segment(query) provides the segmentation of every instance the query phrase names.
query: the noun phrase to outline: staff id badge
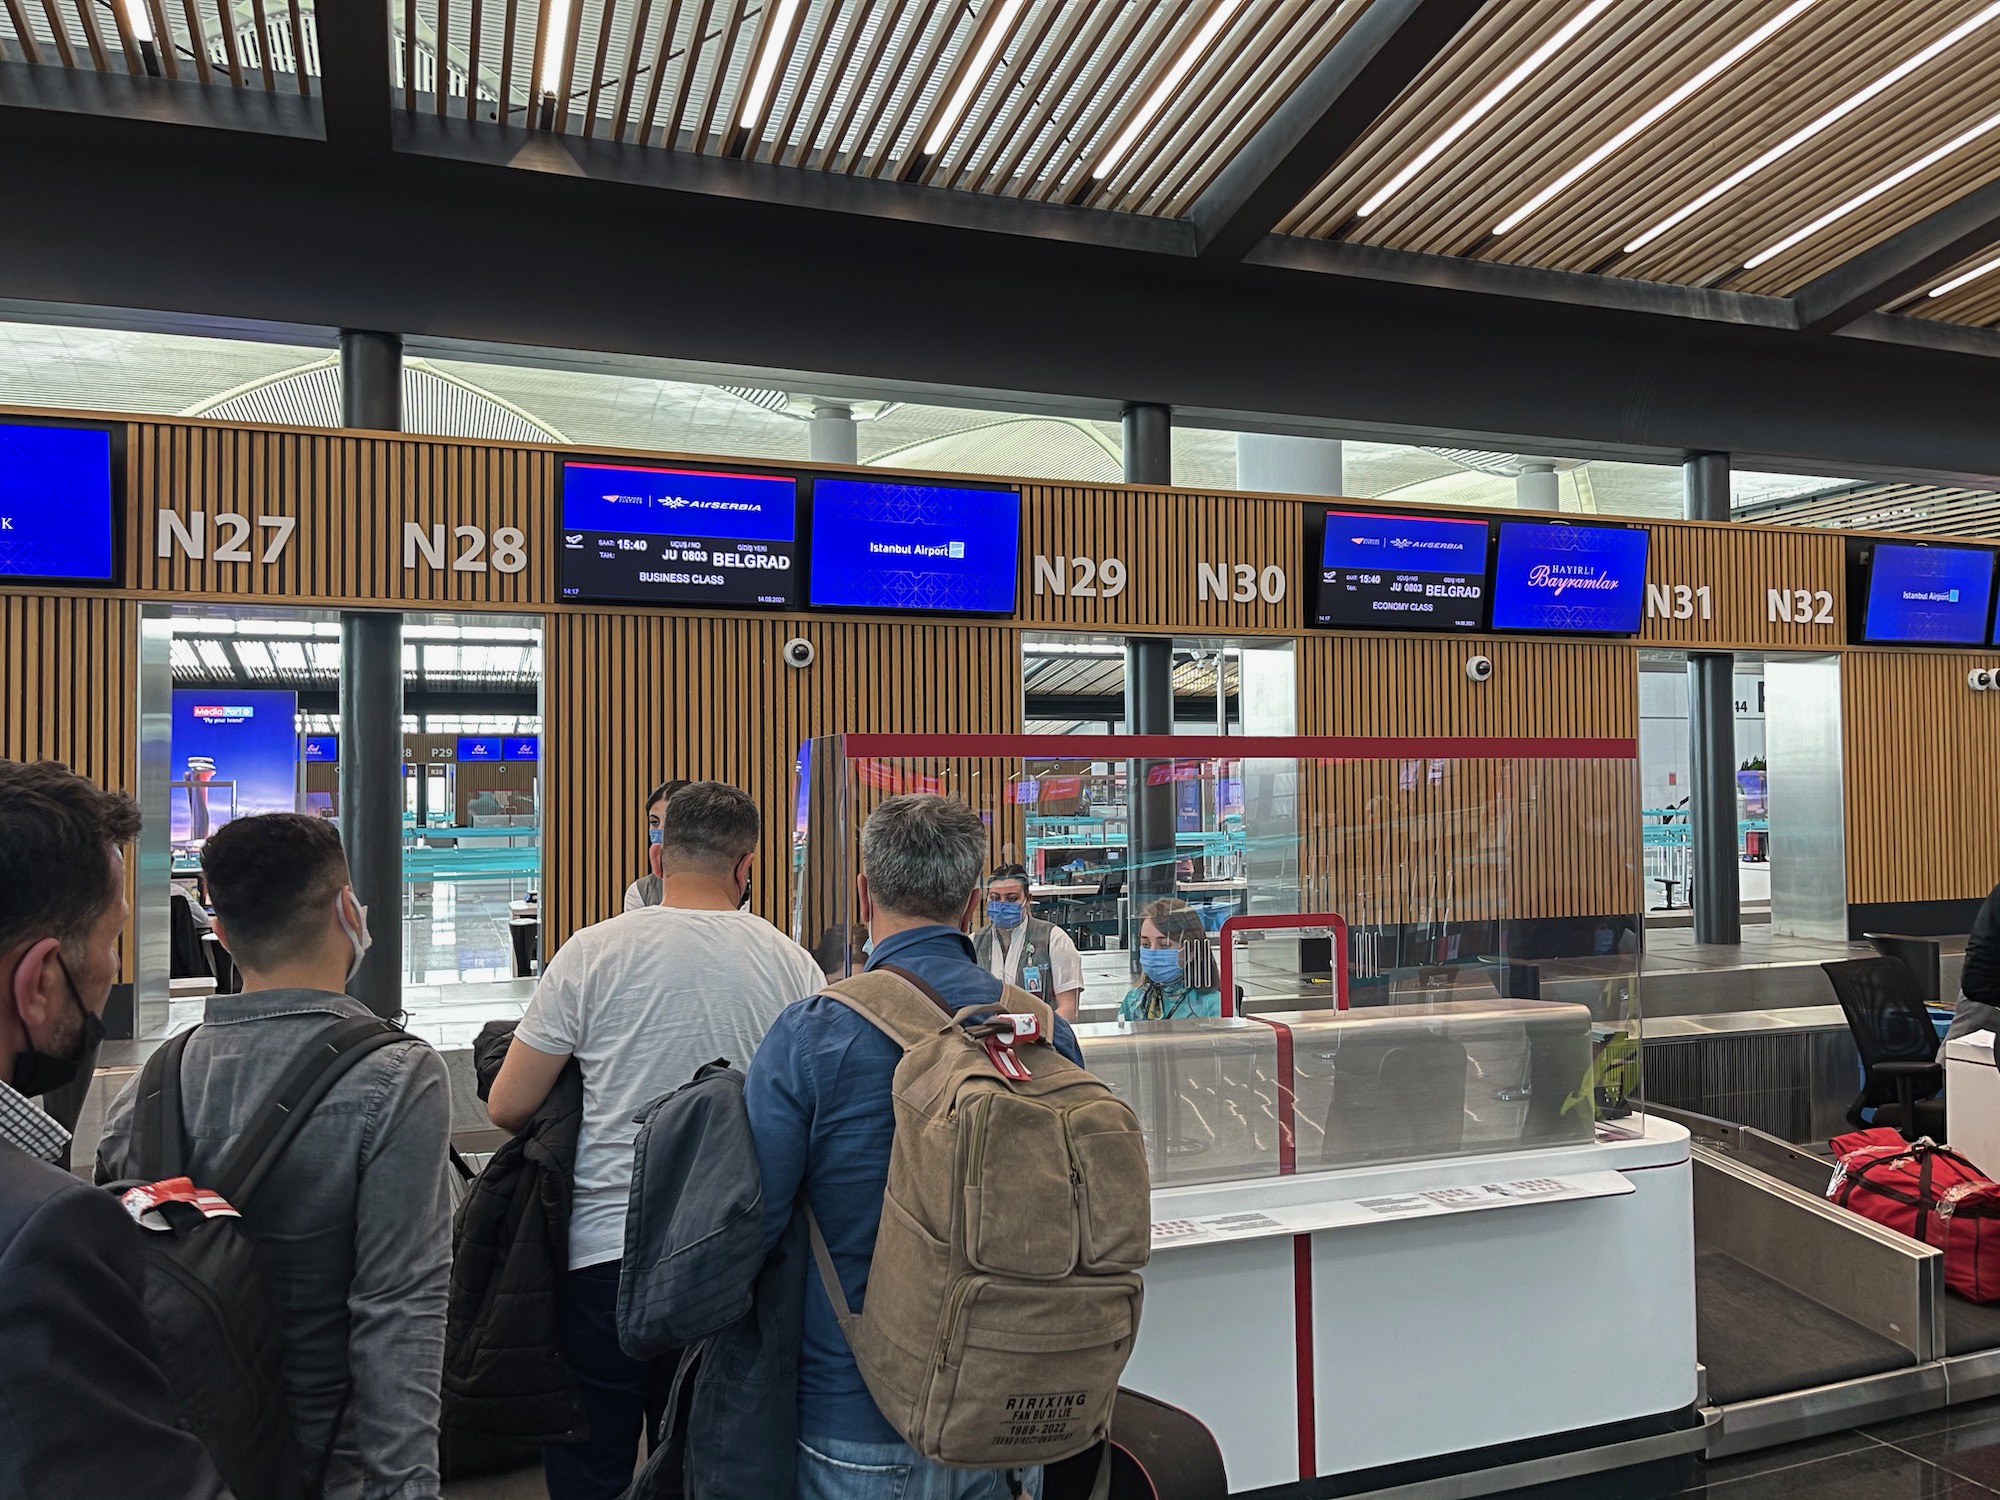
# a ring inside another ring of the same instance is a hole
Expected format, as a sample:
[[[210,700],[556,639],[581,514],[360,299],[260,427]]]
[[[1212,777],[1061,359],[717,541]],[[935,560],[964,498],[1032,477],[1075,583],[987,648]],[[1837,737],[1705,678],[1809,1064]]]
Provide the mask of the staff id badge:
[[[1023,970],[1023,988],[1039,996],[1042,990],[1042,981],[1040,965],[1026,965]]]

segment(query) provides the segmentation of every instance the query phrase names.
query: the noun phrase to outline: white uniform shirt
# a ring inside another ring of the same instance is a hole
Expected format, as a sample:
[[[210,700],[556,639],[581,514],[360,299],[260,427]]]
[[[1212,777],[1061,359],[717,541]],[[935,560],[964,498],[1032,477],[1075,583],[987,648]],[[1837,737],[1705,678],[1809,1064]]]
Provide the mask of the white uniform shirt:
[[[569,1244],[571,1269],[620,1258],[622,1251],[637,1113],[652,1101],[690,1081],[698,1068],[721,1057],[745,1071],[766,1031],[784,1007],[825,988],[820,968],[806,951],[752,912],[643,907],[579,931],[552,957],[515,1035],[538,1052],[575,1055],[581,1067],[584,1096]]]
[[[1042,976],[1044,986],[1039,997],[1053,1006],[1058,995],[1083,988],[1082,960],[1074,942],[1062,928],[1051,925],[1048,943],[1048,961],[1053,974]],[[1024,987],[1021,968],[1027,945],[1025,939],[1027,925],[1025,921],[1010,931],[995,928],[989,970],[1004,982]]]

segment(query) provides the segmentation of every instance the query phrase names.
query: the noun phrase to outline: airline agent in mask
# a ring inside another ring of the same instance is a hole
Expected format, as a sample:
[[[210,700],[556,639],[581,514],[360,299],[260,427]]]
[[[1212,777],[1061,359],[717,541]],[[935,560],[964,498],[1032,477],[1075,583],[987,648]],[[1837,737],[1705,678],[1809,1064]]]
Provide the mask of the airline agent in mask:
[[[986,923],[975,936],[976,961],[1004,982],[1015,984],[1051,1006],[1065,1019],[1075,1023],[1083,985],[1081,957],[1073,940],[1060,927],[1029,915],[1029,873],[1016,863],[996,869],[987,880],[985,896]]]
[[[1219,974],[1214,953],[1199,913],[1178,898],[1163,898],[1150,903],[1142,913],[1140,940],[1141,982],[1130,989],[1120,1006],[1120,1020],[1128,1021],[1220,1016]]]
[[[628,912],[663,903],[662,853],[663,823],[666,804],[675,793],[691,784],[687,779],[674,779],[666,782],[653,790],[646,800],[646,819],[648,840],[647,859],[649,873],[633,881],[624,894],[621,912]]]

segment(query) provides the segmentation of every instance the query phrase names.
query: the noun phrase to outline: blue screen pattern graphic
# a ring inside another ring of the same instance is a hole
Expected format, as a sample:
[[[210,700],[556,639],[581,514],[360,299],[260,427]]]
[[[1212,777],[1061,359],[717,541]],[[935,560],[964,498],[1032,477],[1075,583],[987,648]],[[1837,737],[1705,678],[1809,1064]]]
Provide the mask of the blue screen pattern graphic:
[[[817,607],[996,614],[1014,611],[1019,569],[1020,497],[1018,491],[929,486],[903,483],[822,479],[815,481],[810,602]]]
[[[1976,645],[1985,643],[1994,558],[1991,551],[1878,543],[1873,550],[1863,624],[1863,641],[1871,643],[1918,643]]]
[[[1494,629],[1576,633],[1637,634],[1643,620],[1645,577],[1649,534],[1645,529],[1534,522],[1501,522],[1492,595]]]
[[[99,429],[0,423],[0,577],[108,583],[113,577],[113,535],[110,433]]]

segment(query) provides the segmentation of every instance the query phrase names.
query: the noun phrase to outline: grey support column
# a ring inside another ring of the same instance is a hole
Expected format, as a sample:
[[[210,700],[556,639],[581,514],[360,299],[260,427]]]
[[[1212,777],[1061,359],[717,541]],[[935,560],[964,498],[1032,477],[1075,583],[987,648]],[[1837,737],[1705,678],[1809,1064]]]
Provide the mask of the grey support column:
[[[1519,509],[1554,512],[1560,510],[1560,488],[1553,460],[1542,458],[1525,458],[1516,481],[1516,504]]]
[[[378,1015],[401,1016],[404,966],[403,875],[403,743],[402,614],[394,612],[348,611],[341,617],[340,748],[340,829],[357,898],[368,907],[373,946],[348,988],[350,993]],[[401,339],[393,334],[343,332],[340,339],[342,422],[345,427],[396,431],[401,427]]]
[[[809,456],[812,461],[853,465],[858,463],[858,432],[851,405],[842,402],[817,400],[809,424]]]
[[[1171,408],[1161,405],[1133,403],[1123,409],[1123,480],[1129,484],[1167,485],[1172,482],[1171,429]]]
[[[1735,945],[1741,942],[1740,873],[1736,803],[1734,719],[1734,662],[1731,653],[1691,652],[1688,659],[1690,753],[1691,882],[1695,940],[1704,943]],[[1684,506],[1688,519],[1726,521],[1730,514],[1729,457],[1720,453],[1693,454],[1684,462]]]

